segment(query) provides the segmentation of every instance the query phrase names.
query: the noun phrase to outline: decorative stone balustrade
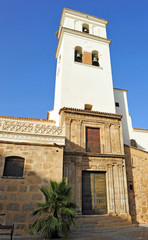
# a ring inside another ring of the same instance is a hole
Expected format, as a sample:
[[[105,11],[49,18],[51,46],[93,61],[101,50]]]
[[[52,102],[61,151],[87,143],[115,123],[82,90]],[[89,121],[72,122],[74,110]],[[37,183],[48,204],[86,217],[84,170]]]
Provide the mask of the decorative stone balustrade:
[[[5,140],[9,139],[22,141],[22,140],[31,142],[34,141],[43,141],[48,143],[51,142],[58,144],[65,144],[64,132],[64,128],[55,126],[50,124],[50,122],[46,121],[45,122],[41,120],[41,121],[26,120],[16,119],[12,119],[1,117],[0,118],[0,140]]]

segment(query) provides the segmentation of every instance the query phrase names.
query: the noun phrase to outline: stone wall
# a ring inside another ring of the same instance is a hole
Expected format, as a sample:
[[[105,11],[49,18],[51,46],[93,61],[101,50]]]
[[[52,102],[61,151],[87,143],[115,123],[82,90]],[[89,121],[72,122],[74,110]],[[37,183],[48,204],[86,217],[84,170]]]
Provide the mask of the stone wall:
[[[136,148],[125,145],[125,156],[127,172],[128,194],[129,192],[129,207],[130,213],[134,222],[143,223],[148,223],[148,152],[143,151]]]
[[[1,223],[10,224],[15,223],[15,234],[22,234],[24,235],[29,233],[29,226],[33,219],[29,216],[31,212],[34,208],[35,203],[43,201],[43,197],[38,188],[43,185],[48,186],[50,179],[58,181],[61,181],[63,176],[63,147],[53,146],[42,144],[40,145],[36,144],[18,143],[4,142],[0,142],[0,174],[1,178],[0,185],[0,213],[6,213],[5,217],[0,219]],[[9,156],[19,156],[25,158],[24,170],[23,177],[19,178],[3,177],[3,173],[5,158]]]

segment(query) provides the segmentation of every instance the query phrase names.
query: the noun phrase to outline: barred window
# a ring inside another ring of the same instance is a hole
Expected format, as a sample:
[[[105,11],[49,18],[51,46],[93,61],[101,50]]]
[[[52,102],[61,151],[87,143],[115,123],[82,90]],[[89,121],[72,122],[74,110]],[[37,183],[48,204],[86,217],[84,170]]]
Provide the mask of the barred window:
[[[11,157],[6,157],[5,159],[5,163],[4,167],[3,176],[12,177],[22,177],[23,175],[24,165],[24,161],[25,159],[21,157],[15,156],[9,156]]]

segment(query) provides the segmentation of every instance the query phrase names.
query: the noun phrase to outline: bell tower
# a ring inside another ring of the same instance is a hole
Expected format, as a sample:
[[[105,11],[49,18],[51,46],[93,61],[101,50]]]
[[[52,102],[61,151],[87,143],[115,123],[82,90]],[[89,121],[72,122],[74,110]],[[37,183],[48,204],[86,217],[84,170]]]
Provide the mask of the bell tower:
[[[79,12],[65,8],[64,7],[62,14],[59,29],[57,33],[58,41],[56,52],[57,64],[55,93],[54,110],[51,114],[51,117],[55,119],[58,125],[59,121],[59,110],[64,107],[83,109],[89,106],[90,110],[104,112],[115,113],[115,106],[113,90],[112,78],[109,47],[111,40],[107,39],[106,32],[106,26],[108,21],[103,19]]]

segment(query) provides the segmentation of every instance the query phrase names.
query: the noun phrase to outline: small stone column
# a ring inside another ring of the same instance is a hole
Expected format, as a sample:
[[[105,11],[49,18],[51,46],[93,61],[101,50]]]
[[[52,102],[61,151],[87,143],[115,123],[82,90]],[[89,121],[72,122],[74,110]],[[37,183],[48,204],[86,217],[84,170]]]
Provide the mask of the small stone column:
[[[125,160],[123,160],[122,170],[123,174],[123,181],[124,187],[125,201],[125,211],[128,215],[129,213],[129,207],[128,196],[127,181],[126,173]]]

